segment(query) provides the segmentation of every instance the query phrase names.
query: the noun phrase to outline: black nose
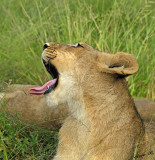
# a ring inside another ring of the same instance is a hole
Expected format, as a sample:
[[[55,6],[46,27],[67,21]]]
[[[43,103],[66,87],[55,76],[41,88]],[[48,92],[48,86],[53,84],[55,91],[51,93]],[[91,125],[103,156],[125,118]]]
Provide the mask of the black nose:
[[[49,45],[45,43],[43,47],[43,50],[49,47]]]

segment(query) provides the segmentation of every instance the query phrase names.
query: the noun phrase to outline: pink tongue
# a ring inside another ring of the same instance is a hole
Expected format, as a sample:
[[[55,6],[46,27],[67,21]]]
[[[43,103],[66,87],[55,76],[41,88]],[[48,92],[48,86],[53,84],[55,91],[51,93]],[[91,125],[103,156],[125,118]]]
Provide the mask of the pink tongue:
[[[45,91],[48,90],[49,87],[55,84],[57,79],[52,79],[54,80],[49,81],[42,86],[42,87],[32,88],[28,91],[30,92],[28,93],[38,95],[44,94]]]

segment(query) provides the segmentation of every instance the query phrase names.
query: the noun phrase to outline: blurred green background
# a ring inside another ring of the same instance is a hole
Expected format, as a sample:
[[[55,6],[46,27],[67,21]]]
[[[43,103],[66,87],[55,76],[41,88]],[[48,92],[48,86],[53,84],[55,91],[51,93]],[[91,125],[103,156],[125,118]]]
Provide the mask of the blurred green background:
[[[0,71],[0,81],[9,83],[10,79],[12,83],[31,84],[41,85],[50,78],[44,71],[41,61],[41,57],[42,47],[45,42],[53,41],[63,43],[72,43],[82,41],[87,43],[100,50],[111,53],[115,53],[118,51],[122,51],[134,54],[138,60],[140,67],[139,72],[135,75],[131,77],[129,83],[132,96],[137,97],[146,97],[151,99],[155,99],[154,92],[154,88],[155,44],[155,1],[151,0],[125,0],[76,0],[77,1],[66,0],[8,0],[10,1],[2,0],[0,2]]]
[[[134,54],[140,65],[138,73],[130,77],[129,82],[129,88],[133,97],[143,97],[155,100],[155,96],[154,92],[155,88],[154,82],[155,82],[155,13],[155,0],[69,0],[0,0],[0,91],[3,90],[6,83],[33,84],[41,85],[51,78],[45,71],[41,61],[42,46],[46,42],[50,41],[64,43],[72,43],[82,41],[87,43],[100,50],[110,53],[115,53],[119,51],[122,51]],[[9,160],[20,159],[24,160],[33,159],[51,159],[56,151],[57,141],[57,131],[48,131],[27,125],[23,125],[20,121],[10,119],[7,115],[0,113],[0,159]]]

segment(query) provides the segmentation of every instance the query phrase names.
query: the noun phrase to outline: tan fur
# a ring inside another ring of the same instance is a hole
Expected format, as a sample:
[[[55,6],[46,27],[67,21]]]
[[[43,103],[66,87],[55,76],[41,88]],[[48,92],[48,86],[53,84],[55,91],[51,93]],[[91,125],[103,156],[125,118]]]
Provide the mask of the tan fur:
[[[45,99],[43,95],[38,96],[32,95],[29,94],[29,89],[36,86],[30,85],[21,85],[17,84],[19,85],[10,85],[7,89],[6,87],[5,92],[1,93],[0,94],[0,111],[2,111],[8,113],[15,118],[19,119],[23,121],[27,124],[27,123],[35,125],[38,125],[45,128],[50,129],[54,127],[59,128],[68,114],[68,111],[65,105],[60,105],[56,107],[58,108],[53,108],[46,105]]]
[[[48,43],[49,47],[44,50],[42,57],[46,62],[49,62],[55,66],[59,73],[59,79],[58,86],[50,93],[46,95],[47,104],[54,107],[60,104],[66,104],[70,112],[70,116],[65,121],[61,129],[60,128],[58,150],[54,160],[131,160],[133,157],[135,148],[139,143],[137,156],[142,156],[140,159],[153,159],[153,155],[142,155],[147,153],[145,131],[143,123],[137,111],[128,91],[127,85],[124,77],[135,73],[138,69],[138,63],[132,55],[125,53],[117,53],[112,55],[98,51],[83,43],[79,44],[83,46],[69,44],[69,45],[54,43]],[[149,148],[149,152],[153,150],[153,148]]]
[[[65,105],[59,105],[55,107],[49,107],[45,102],[44,96],[40,95],[41,96],[34,96],[29,94],[29,92],[30,88],[37,87],[33,85],[25,85],[15,84],[13,85],[9,85],[6,89],[5,87],[5,92],[1,92],[0,95],[0,111],[4,111],[4,110],[12,116],[21,120],[26,123],[38,125],[48,129],[50,129],[54,127],[60,128],[66,117],[68,117],[68,107]],[[144,98],[136,98],[135,97],[134,102],[139,113],[142,118],[143,119],[149,121],[155,121],[155,116],[153,116],[155,113],[155,102],[152,101]]]

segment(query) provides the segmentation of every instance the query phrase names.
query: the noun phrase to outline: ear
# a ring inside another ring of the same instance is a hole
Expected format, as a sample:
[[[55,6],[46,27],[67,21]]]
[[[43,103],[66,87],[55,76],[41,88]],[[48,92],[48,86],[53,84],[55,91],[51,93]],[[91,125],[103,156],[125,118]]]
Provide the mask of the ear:
[[[136,60],[133,55],[121,52],[119,52],[113,55],[108,54],[104,53],[101,53],[98,55],[97,62],[98,69],[102,72],[110,73],[113,74],[117,74],[122,76],[126,76],[131,75],[137,72],[138,70],[138,64]]]

